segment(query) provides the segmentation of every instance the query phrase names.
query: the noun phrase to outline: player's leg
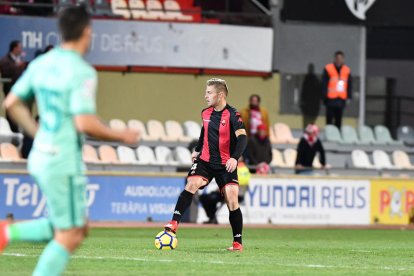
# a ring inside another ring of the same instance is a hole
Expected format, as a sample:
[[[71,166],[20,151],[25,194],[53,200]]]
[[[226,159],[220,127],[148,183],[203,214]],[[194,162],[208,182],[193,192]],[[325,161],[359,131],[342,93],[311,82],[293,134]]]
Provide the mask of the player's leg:
[[[48,207],[50,219],[55,229],[55,235],[53,240],[47,245],[39,259],[33,275],[58,275],[62,274],[69,260],[71,254],[75,249],[79,247],[85,236],[86,218],[86,179],[81,176],[55,176],[44,178],[40,181],[42,190],[48,199]]]
[[[238,180],[237,173],[237,168],[234,172],[230,173],[225,170],[215,176],[216,181],[221,191],[224,196],[225,201],[229,210],[229,219],[233,234],[233,246],[227,249],[233,251],[243,251],[242,241],[243,219],[242,213],[240,209],[238,200],[239,190]]]
[[[168,230],[176,233],[179,224],[184,213],[190,206],[194,195],[198,190],[200,188],[204,186],[208,183],[203,177],[199,176],[194,176],[187,179],[187,183],[184,189],[179,196],[177,201],[171,221],[164,226]]]
[[[242,244],[243,217],[239,205],[238,200],[239,186],[236,184],[232,185],[227,185],[223,188],[223,192],[227,206],[229,210],[229,220],[232,228],[233,234],[233,241]]]
[[[46,241],[50,241],[53,237],[53,227],[49,219],[42,218],[39,219],[11,224],[4,223],[0,225],[0,252],[9,244],[14,242],[23,241],[31,241],[35,242]]]

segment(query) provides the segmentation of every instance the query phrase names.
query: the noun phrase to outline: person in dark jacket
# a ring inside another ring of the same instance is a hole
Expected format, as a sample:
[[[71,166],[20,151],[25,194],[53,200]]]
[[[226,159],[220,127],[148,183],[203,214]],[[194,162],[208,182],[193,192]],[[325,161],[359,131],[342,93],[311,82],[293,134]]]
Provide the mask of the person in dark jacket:
[[[0,59],[0,70],[2,78],[9,79],[11,80],[4,83],[3,86],[4,98],[8,95],[12,87],[17,80],[21,75],[26,67],[27,63],[24,62],[21,57],[23,52],[21,42],[16,40],[11,42],[9,46],[9,52],[4,57]],[[6,112],[6,119],[8,120],[10,127],[13,132],[18,132],[18,126],[11,119]]]
[[[308,66],[308,72],[305,76],[302,86],[300,101],[300,106],[303,116],[303,129],[309,124],[314,124],[318,116],[322,97],[321,92],[321,82],[319,78],[315,75],[314,70],[314,66],[311,62]]]
[[[249,165],[256,165],[256,172],[263,174],[266,174],[270,169],[269,165],[272,160],[272,147],[268,136],[267,135],[268,127],[264,124],[262,124],[257,127],[258,132],[254,135],[249,138],[247,149],[248,147],[249,161]]]
[[[311,174],[313,170],[313,162],[315,157],[318,152],[319,154],[319,159],[323,169],[325,168],[326,164],[325,152],[322,144],[318,136],[319,130],[317,126],[313,124],[309,124],[306,128],[304,134],[300,140],[297,149],[297,156],[295,164],[295,174]]]

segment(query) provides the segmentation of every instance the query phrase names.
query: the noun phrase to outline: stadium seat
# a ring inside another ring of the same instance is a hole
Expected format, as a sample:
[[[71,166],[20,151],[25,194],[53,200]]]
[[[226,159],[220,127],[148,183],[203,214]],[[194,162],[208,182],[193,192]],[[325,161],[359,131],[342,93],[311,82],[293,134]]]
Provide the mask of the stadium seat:
[[[171,150],[168,147],[164,146],[157,146],[155,149],[155,156],[158,164],[163,165],[178,165],[178,162],[174,160],[173,154]]]
[[[127,127],[124,121],[123,121],[119,119],[111,119],[109,122],[110,129],[111,128],[115,130],[125,130]]]
[[[358,131],[359,139],[362,144],[370,144],[374,145],[378,144],[378,143],[375,138],[373,131],[371,128],[365,125],[364,125],[360,127],[359,126]]]
[[[136,149],[136,151],[138,159],[138,164],[145,165],[154,165],[158,164],[153,151],[150,147],[142,145]]]
[[[0,134],[5,135],[9,135],[13,134],[12,129],[11,131],[10,125],[6,118],[2,117],[0,117]]]
[[[131,14],[128,8],[127,2],[124,0],[111,0],[111,6],[112,12],[113,14],[121,16],[126,19],[130,19],[131,18]]]
[[[2,143],[0,146],[0,151],[2,160],[9,161],[21,161],[22,159],[17,149],[13,144],[9,143]]]
[[[165,128],[167,137],[172,140],[173,138],[175,141],[186,142],[191,142],[192,140],[192,138],[184,135],[184,132],[182,128],[181,124],[176,121],[170,120],[169,120],[165,122]]]
[[[312,166],[315,168],[319,169],[322,168],[322,164],[321,164],[319,159],[319,155],[317,154],[314,158]]]
[[[324,130],[326,142],[327,141],[329,142],[342,143],[342,138],[340,133],[337,127],[333,125],[326,125]]]
[[[404,151],[398,150],[394,151],[393,150],[392,156],[393,162],[395,167],[399,169],[410,169],[410,170],[414,169],[414,167],[411,162],[408,155]]]
[[[371,163],[368,156],[365,151],[359,150],[353,150],[351,154],[352,163],[355,168],[370,169],[374,168],[374,167]]]
[[[376,140],[378,143],[392,145],[403,145],[403,142],[398,140],[399,141],[392,139],[391,135],[387,127],[381,125],[377,125],[374,129]]]
[[[162,6],[161,2],[158,0],[147,0],[146,3],[147,9],[149,14],[157,19],[166,20],[170,20],[174,18],[172,16],[165,13]]]
[[[131,10],[132,17],[135,19],[146,19],[153,20],[158,18],[153,14],[148,12],[145,6],[145,4],[143,0],[129,0],[129,6]]]
[[[97,153],[94,147],[90,145],[86,144],[84,144],[82,149],[82,153],[83,161],[89,163],[99,163],[100,161]]]
[[[110,4],[110,0],[94,0],[93,2],[94,10],[93,14],[97,16],[110,16],[112,13]]]
[[[289,148],[284,150],[283,154],[286,166],[287,167],[291,168],[295,167],[296,159],[297,155],[297,151],[295,149],[291,149]]]
[[[129,147],[120,145],[122,146],[120,146],[117,147],[117,152],[119,160],[120,163],[129,164],[134,164],[138,163],[137,160],[134,150]]]
[[[177,146],[174,151],[175,155],[175,158],[181,166],[182,165],[191,166],[192,164],[192,159],[190,150],[182,146]]]
[[[283,159],[282,153],[277,149],[272,149],[272,160],[270,164],[272,166],[278,167],[282,168],[287,167]]]
[[[269,139],[271,143],[272,144],[276,144],[277,142],[277,141],[274,131],[273,127],[270,126],[269,129]]]
[[[149,120],[147,123],[148,136],[149,140],[154,141],[162,140],[162,141],[177,141],[173,139],[169,140],[168,137],[166,135],[163,124],[160,121],[156,120]]]
[[[111,163],[115,164],[119,163],[119,160],[116,152],[115,149],[108,145],[100,145],[98,149],[99,156],[101,161],[107,163]]]
[[[290,129],[289,126],[283,123],[276,123],[274,126],[274,131],[276,139],[276,143],[281,144],[287,143],[292,144],[296,144],[300,141],[299,140],[294,138]]]
[[[128,128],[138,131],[140,134],[141,139],[146,141],[150,140],[144,124],[139,120],[133,119],[132,119],[128,121]]]
[[[346,155],[331,153],[327,152],[326,154],[326,158],[329,162],[332,168],[336,168],[343,169],[347,167],[347,157]]]
[[[184,15],[181,10],[181,8],[178,2],[174,0],[165,0],[164,3],[164,7],[166,11],[166,15],[170,17],[172,19],[176,19],[182,21],[191,21],[193,20],[193,16],[189,15]]]
[[[373,153],[373,161],[375,168],[380,169],[395,169],[397,168],[393,165],[392,164],[388,155],[385,151],[381,150],[374,150]]]
[[[410,126],[399,126],[397,132],[397,138],[402,141],[406,144],[410,146],[414,146],[414,128]]]
[[[201,129],[201,125],[194,121],[186,121],[183,123],[184,131],[185,135],[191,137],[193,141],[194,140],[198,140],[200,135]]]
[[[358,138],[357,132],[356,131],[353,127],[348,125],[345,125],[341,127],[341,128],[342,143],[345,144],[355,144],[353,145],[361,144],[361,143]]]

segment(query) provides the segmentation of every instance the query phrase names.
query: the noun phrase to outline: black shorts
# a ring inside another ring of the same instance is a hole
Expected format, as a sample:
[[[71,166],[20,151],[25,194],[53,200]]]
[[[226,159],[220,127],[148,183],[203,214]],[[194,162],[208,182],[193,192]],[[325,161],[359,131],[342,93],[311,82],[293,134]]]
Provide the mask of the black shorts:
[[[207,181],[207,184],[199,189],[202,189],[209,184],[214,177],[221,193],[223,188],[227,185],[239,185],[238,180],[237,169],[232,172],[227,172],[225,165],[213,165],[202,160],[196,160],[193,164],[188,174],[187,179],[193,177],[200,177]]]

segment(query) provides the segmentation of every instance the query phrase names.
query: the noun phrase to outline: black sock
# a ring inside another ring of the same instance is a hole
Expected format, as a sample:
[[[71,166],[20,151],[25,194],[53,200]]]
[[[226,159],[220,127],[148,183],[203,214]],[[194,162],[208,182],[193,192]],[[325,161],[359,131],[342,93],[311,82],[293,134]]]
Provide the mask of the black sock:
[[[243,217],[241,211],[239,207],[238,209],[229,212],[229,220],[232,228],[234,240],[236,242],[242,243],[242,237],[243,221]]]
[[[172,219],[173,220],[175,220],[180,223],[181,217],[191,204],[193,196],[194,195],[186,190],[183,190],[178,199],[177,202]]]

